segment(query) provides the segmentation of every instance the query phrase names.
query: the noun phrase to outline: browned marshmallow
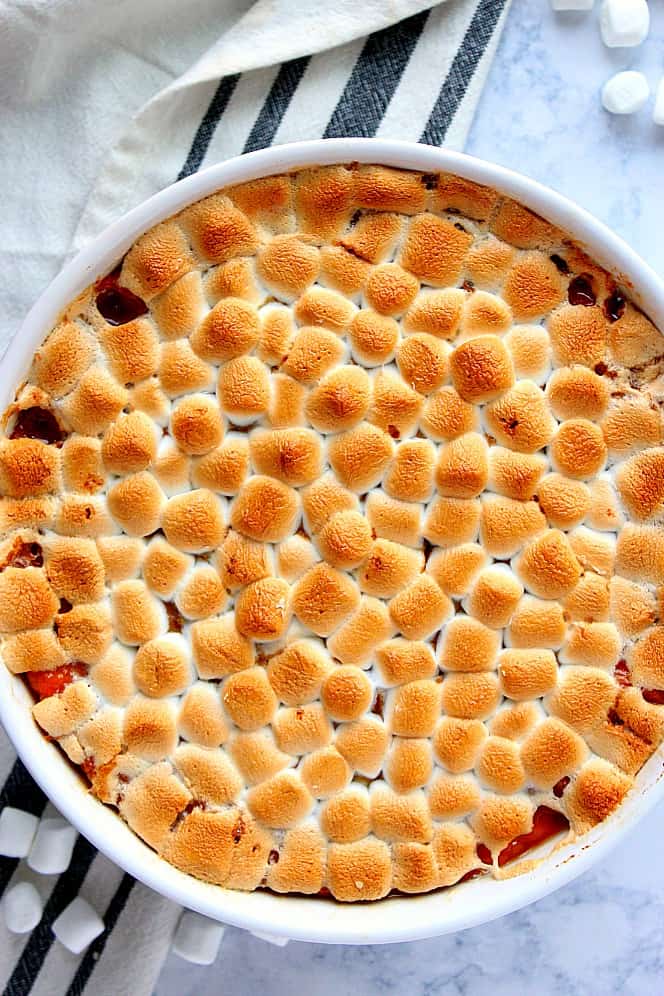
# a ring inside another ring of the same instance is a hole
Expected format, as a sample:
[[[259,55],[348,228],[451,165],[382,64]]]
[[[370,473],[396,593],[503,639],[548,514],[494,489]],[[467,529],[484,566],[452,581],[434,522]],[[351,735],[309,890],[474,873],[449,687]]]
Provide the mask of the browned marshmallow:
[[[455,388],[464,400],[474,403],[483,403],[492,401],[508,390],[514,384],[514,371],[510,355],[503,343],[496,335],[486,335],[474,338],[458,346],[451,354],[450,365]]]

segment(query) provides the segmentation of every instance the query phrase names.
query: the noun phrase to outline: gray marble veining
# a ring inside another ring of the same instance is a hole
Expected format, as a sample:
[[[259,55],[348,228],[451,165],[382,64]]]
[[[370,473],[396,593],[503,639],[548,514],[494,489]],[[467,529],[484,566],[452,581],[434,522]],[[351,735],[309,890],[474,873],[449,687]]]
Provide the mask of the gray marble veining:
[[[664,990],[664,807],[659,807],[613,852],[609,861],[548,898],[501,920],[452,936],[386,947],[345,948],[293,943],[281,949],[229,928],[215,967],[197,968],[170,956],[159,981],[155,996],[248,996],[257,993],[284,996],[300,991],[312,996],[395,994],[413,996],[520,996],[661,996]],[[627,239],[659,272],[664,273],[664,199],[661,192],[664,173],[664,129],[652,125],[649,108],[632,118],[612,118],[601,109],[598,89],[611,74],[625,67],[644,70],[654,89],[664,68],[664,3],[652,2],[653,26],[648,42],[637,50],[607,51],[600,41],[595,12],[591,15],[553,14],[546,0],[515,0],[475,121],[466,151],[520,170],[574,198]]]

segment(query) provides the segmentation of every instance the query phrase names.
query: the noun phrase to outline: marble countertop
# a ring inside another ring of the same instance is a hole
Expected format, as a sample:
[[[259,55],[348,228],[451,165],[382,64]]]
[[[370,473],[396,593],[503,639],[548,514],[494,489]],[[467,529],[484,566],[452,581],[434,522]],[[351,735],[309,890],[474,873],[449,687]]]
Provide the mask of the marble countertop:
[[[653,996],[664,991],[664,864],[663,860],[664,807],[651,814],[611,856],[610,864],[594,869],[555,894],[515,914],[463,933],[426,941],[382,947],[333,947],[292,943],[280,949],[229,927],[216,966],[201,969],[169,956],[154,996],[243,996],[256,993],[289,996],[300,989],[314,996],[335,996],[352,991],[354,996],[382,993],[435,996],[511,996],[536,989],[538,996]],[[649,110],[630,118],[611,117],[601,110],[598,93],[603,82],[622,67],[644,70],[654,88],[664,67],[664,4],[652,3],[653,28],[646,44],[637,50],[610,51],[602,46],[594,15],[552,14],[547,0],[514,0],[468,143],[466,151],[518,169],[568,195],[605,221],[631,243],[653,267],[664,274],[664,200],[661,193],[664,156],[664,129],[652,125]]]

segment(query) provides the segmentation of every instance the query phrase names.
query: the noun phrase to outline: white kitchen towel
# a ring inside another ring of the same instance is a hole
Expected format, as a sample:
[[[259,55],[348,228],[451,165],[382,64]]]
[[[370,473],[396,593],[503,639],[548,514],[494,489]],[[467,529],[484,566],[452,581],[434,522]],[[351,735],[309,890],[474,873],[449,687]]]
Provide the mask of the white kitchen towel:
[[[476,100],[475,94],[491,59],[489,51],[468,100],[464,99],[488,45],[505,4],[498,0],[445,0],[432,10],[432,0],[364,0],[341,0],[325,6],[306,0],[259,0],[190,70],[142,107],[104,165],[77,230],[74,243],[76,249],[117,216],[175,178],[189,174],[204,165],[243,152],[295,139],[351,135],[397,137],[460,148],[464,143]]]
[[[117,0],[0,0],[0,188],[3,192],[3,219],[0,251],[0,355],[33,301],[59,270],[68,254],[145,196],[203,165],[263,145],[328,135],[374,135],[416,140],[462,149],[510,0],[338,0],[332,6],[309,0]]]
[[[132,205],[179,177],[240,152],[297,139],[347,135],[394,137],[462,148],[511,0],[338,0],[331,6],[305,0],[131,0],[0,0],[0,130],[2,137],[3,238],[0,242],[0,352],[34,299],[71,253]],[[149,995],[167,950],[180,910],[123,874],[79,836],[69,872],[37,882],[46,902],[42,923],[28,936],[10,935],[0,917],[0,987],[8,996]],[[79,891],[101,914],[107,928],[80,957],[70,954],[53,938],[51,923]],[[0,807],[11,805],[41,815],[48,801],[0,734]],[[0,892],[30,874],[17,859],[0,858]]]

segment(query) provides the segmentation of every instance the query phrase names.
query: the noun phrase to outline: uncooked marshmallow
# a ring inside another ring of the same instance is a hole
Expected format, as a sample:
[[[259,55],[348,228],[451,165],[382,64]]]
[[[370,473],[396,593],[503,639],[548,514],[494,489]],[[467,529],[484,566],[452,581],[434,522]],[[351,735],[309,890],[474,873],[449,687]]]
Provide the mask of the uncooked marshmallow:
[[[181,958],[191,963],[201,965],[210,965],[215,961],[225,929],[223,925],[219,923],[192,911],[184,911],[178,925],[172,947],[173,952]]]
[[[603,42],[609,47],[633,47],[642,43],[648,35],[650,20],[649,9],[646,0],[604,0],[600,12],[600,29]]]
[[[622,115],[634,113],[642,108],[648,99],[650,92],[648,82],[642,73],[635,71],[623,71],[610,78],[604,85],[602,92],[602,104],[609,113]]]
[[[104,930],[104,923],[92,906],[80,896],[72,901],[55,920],[52,926],[53,934],[68,950],[75,954],[80,954]]]
[[[30,851],[39,821],[37,816],[11,806],[6,806],[0,814],[0,856],[15,858],[25,858]]]
[[[40,823],[28,856],[28,865],[35,871],[41,874],[62,874],[69,866],[77,836],[76,829],[59,816],[50,818],[44,818]]]
[[[41,897],[34,884],[26,881],[15,883],[6,893],[3,902],[3,911],[5,923],[9,931],[16,934],[24,934],[34,929],[41,919],[44,905]]]

